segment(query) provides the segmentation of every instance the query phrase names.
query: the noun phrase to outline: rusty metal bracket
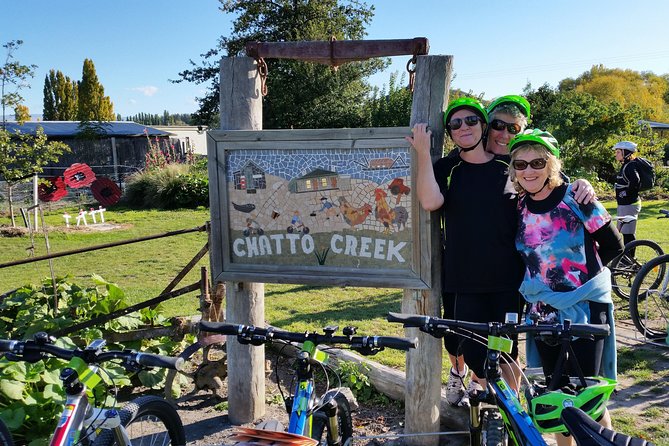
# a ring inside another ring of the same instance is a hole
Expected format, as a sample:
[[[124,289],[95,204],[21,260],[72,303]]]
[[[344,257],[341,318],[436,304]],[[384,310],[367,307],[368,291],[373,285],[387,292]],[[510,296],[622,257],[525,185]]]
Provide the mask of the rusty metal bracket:
[[[413,55],[406,67],[410,74],[410,88],[413,89],[413,71],[409,68],[409,64],[415,64],[418,55],[426,55],[429,51],[429,40],[424,37],[418,37],[411,39],[365,40],[357,40],[339,41],[332,37],[327,41],[266,42],[253,41],[245,43],[246,55],[255,59],[258,63],[258,69],[263,87],[263,95],[267,95],[266,88],[267,66],[264,59],[269,58],[290,59],[314,62],[331,66],[335,69],[344,63],[367,60],[373,58],[406,55]]]

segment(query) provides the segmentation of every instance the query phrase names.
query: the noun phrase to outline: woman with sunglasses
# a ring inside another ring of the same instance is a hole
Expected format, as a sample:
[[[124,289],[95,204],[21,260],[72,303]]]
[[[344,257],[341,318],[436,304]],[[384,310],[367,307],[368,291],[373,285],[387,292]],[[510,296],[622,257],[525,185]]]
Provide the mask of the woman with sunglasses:
[[[503,156],[509,154],[509,142],[512,138],[526,130],[530,117],[531,109],[530,104],[524,97],[517,95],[506,95],[494,99],[487,108],[490,124],[488,128],[485,146],[487,151]],[[596,195],[593,186],[585,179],[577,179],[573,184],[576,200],[580,203],[587,204],[594,200]],[[563,174],[565,181],[570,180]]]
[[[508,155],[509,151],[508,146],[509,141],[516,135],[524,131],[527,126],[530,115],[530,104],[524,97],[516,95],[506,95],[495,99],[488,105],[487,110],[490,121],[486,144],[486,150],[498,155]]]
[[[597,201],[585,205],[576,203],[571,186],[562,178],[558,143],[550,133],[536,129],[531,132],[518,135],[509,142],[511,157],[510,177],[516,190],[521,194],[518,204],[518,229],[516,237],[516,246],[527,268],[520,290],[528,303],[527,319],[549,322],[568,319],[575,323],[610,324],[612,334],[604,339],[575,339],[571,344],[576,358],[585,376],[597,376],[601,373],[614,380],[616,376],[616,358],[610,273],[604,265],[623,251],[622,238],[604,207]],[[555,371],[561,347],[528,338],[528,365],[532,366],[538,353],[547,383]],[[562,380],[568,384],[568,376],[578,375],[568,362]],[[571,437],[555,434],[558,445],[571,445]],[[605,411],[600,423],[611,429],[610,415]]]
[[[433,165],[430,155],[431,133],[425,124],[415,124],[412,137],[406,137],[416,151],[418,166],[416,184],[417,195],[422,207],[429,211],[441,210],[444,237],[444,252],[442,266],[444,317],[481,322],[504,321],[507,312],[519,313],[521,306],[521,299],[518,293],[524,267],[514,244],[517,223],[516,210],[516,194],[508,180],[508,156],[503,159],[485,150],[483,142],[488,120],[487,112],[477,99],[463,97],[452,101],[443,115],[447,132],[457,147],[457,154],[439,159]],[[444,341],[453,366],[447,387],[447,398],[452,405],[464,405],[467,401],[463,378],[466,374],[454,357],[460,352],[467,366],[476,374],[469,386],[470,391],[479,390],[483,380],[478,378],[484,376],[485,347],[467,339],[459,346],[457,337],[448,338]],[[503,372],[509,383],[515,383],[510,366],[504,366]],[[517,358],[517,343],[514,343],[513,357]],[[456,398],[449,397],[449,391],[457,391]],[[452,383],[456,388],[450,389]]]

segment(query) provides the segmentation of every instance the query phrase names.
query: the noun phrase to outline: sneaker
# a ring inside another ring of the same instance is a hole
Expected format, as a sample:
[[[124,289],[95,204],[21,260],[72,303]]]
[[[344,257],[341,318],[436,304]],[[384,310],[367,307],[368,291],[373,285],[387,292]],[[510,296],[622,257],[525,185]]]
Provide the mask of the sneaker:
[[[451,367],[446,388],[446,398],[449,404],[456,407],[460,407],[469,406],[469,399],[464,384],[464,380],[469,371],[466,367],[463,376],[458,375]]]
[[[477,394],[481,394],[484,390],[482,386],[477,382],[472,379],[472,381],[471,379],[467,388],[466,394],[471,398]]]

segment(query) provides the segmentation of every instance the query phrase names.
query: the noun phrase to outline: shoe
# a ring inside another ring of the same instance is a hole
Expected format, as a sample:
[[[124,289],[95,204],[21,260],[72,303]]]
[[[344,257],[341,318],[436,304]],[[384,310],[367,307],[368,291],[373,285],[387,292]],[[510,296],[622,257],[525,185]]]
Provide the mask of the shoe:
[[[466,394],[467,394],[469,398],[471,398],[477,394],[481,394],[484,390],[482,386],[477,382],[473,380],[471,380],[467,388]]]
[[[446,399],[449,404],[456,407],[462,407],[469,406],[469,399],[464,384],[464,380],[469,371],[466,367],[463,376],[458,375],[451,367],[446,388]]]

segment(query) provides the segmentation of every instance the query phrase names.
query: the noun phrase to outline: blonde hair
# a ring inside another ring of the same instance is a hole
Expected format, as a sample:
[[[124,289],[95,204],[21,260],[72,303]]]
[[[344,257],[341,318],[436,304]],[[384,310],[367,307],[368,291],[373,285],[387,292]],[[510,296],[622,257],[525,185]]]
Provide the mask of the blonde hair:
[[[527,152],[534,151],[542,155],[547,160],[545,169],[548,169],[548,181],[547,185],[549,189],[553,189],[563,184],[564,182],[561,172],[562,168],[562,164],[560,160],[551,153],[541,144],[527,144],[515,149],[511,154],[511,162],[509,166],[509,176],[517,192],[522,193],[527,192],[520,184],[517,178],[515,169],[513,167],[513,161],[517,159],[519,155]]]

